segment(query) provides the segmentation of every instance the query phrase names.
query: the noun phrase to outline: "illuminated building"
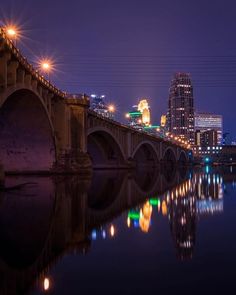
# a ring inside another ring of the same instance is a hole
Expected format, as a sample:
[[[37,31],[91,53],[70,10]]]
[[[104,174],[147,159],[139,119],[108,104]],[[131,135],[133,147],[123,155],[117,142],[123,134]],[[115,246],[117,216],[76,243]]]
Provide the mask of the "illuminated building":
[[[144,131],[148,132],[148,133],[153,135],[157,135],[158,132],[160,132],[160,126],[158,125],[147,125],[149,126],[144,126],[143,129]]]
[[[102,116],[111,119],[113,119],[114,115],[114,106],[110,105],[110,106],[105,103],[104,98],[105,100],[105,95],[97,96],[99,95],[93,94],[89,97],[91,98],[90,108],[97,113]]]
[[[138,107],[138,111],[140,111],[142,115],[142,123],[145,125],[150,125],[151,120],[150,115],[150,107],[148,103],[147,99],[143,99],[139,102]]]
[[[160,134],[162,137],[166,136],[167,130],[168,132],[167,127],[167,117],[166,115],[162,115],[161,117],[160,124]]]
[[[217,133],[217,144],[220,145],[222,144],[222,140],[223,124],[223,119],[221,115],[218,115],[206,113],[195,113],[194,119],[195,123],[195,131],[205,132],[206,131],[215,130]]]
[[[140,101],[138,105],[133,105],[133,110],[127,113],[126,116],[129,122],[129,126],[138,130],[147,132],[153,135],[161,135],[160,133],[161,129],[159,125],[151,125],[150,108],[147,99],[144,99]]]
[[[167,120],[167,116],[166,115],[162,115],[161,118],[161,127],[165,128],[166,126]]]
[[[195,145],[198,146],[204,147],[211,146],[217,146],[218,144],[218,137],[217,132],[216,130],[212,130],[202,131],[198,130],[196,131],[195,132]]]
[[[127,118],[129,122],[129,126],[138,130],[143,130],[142,117],[142,113],[136,109],[136,106],[133,106],[134,110],[129,112],[129,113],[126,114],[126,118]]]
[[[193,89],[190,77],[190,75],[185,73],[176,73],[171,83],[169,94],[168,106],[167,121],[168,131],[172,134],[179,137],[180,139],[188,141],[190,144],[194,144],[194,108],[193,93]]]

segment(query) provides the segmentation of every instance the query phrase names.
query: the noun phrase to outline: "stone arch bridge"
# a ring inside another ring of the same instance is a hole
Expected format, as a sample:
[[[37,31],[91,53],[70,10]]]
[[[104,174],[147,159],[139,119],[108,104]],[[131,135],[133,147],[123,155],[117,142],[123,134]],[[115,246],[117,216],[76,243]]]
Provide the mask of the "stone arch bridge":
[[[156,166],[161,163],[173,165],[177,163],[186,164],[189,160],[189,150],[184,147],[143,132],[139,132],[112,120],[106,119],[89,110],[89,101],[86,95],[69,95],[61,91],[44,78],[21,54],[5,34],[4,29],[0,28],[0,167],[3,166],[6,172],[22,173],[51,172],[78,172],[93,168],[131,168],[137,166]]]

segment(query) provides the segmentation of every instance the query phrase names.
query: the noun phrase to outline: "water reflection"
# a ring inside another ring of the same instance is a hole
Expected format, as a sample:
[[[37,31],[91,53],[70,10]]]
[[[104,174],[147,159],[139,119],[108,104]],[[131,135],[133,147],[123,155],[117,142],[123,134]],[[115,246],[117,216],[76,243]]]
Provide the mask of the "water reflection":
[[[13,186],[20,183],[30,182],[31,184],[17,191],[0,192],[0,231],[1,235],[0,252],[0,269],[2,276],[0,283],[0,294],[24,294],[34,287],[42,292],[48,292],[53,286],[53,280],[49,275],[50,269],[54,266],[68,253],[85,254],[91,250],[91,244],[99,240],[116,239],[122,231],[135,229],[147,236],[153,228],[152,221],[155,216],[163,216],[168,223],[176,252],[177,258],[181,260],[191,259],[194,254],[197,224],[202,215],[210,215],[223,213],[224,183],[229,181],[235,184],[234,172],[231,167],[225,172],[207,170],[194,172],[186,171],[172,171],[168,175],[167,171],[139,171],[135,174],[118,171],[111,171],[107,174],[103,172],[94,173],[93,178],[79,177],[59,177],[55,178],[35,177],[28,178],[24,177],[8,177],[5,186]],[[114,219],[121,216],[123,224],[115,224]]]

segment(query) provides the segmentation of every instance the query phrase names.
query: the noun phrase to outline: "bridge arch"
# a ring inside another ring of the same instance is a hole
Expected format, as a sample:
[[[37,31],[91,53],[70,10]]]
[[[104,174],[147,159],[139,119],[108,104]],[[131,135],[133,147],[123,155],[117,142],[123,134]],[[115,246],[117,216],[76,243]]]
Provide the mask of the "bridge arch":
[[[56,145],[54,135],[54,130],[52,122],[46,106],[43,100],[36,91],[26,87],[15,87],[7,89],[3,94],[0,104],[0,159],[5,168],[5,171],[32,172],[33,171],[50,171],[56,159]]]
[[[118,141],[110,130],[106,128],[102,127],[96,127],[89,130],[87,134],[87,150],[89,154],[93,164],[93,168],[122,168],[125,164],[125,155],[123,149]]]
[[[148,141],[143,141],[139,143],[135,149],[132,154],[132,160],[133,158],[137,165],[138,166],[143,165],[147,166],[151,167],[150,166],[154,167],[158,166],[159,162],[159,158],[156,147],[155,146],[152,142]]]

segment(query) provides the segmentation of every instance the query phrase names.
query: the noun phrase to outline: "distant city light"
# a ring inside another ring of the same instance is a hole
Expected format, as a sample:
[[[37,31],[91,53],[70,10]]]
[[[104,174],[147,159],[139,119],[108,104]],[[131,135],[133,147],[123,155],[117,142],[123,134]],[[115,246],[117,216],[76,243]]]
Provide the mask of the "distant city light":
[[[160,199],[157,199],[153,198],[149,200],[149,203],[153,206],[159,206],[160,204]]]
[[[131,211],[128,213],[128,217],[131,219],[136,220],[134,219],[139,219],[140,217],[140,213],[135,211]]]
[[[93,230],[92,233],[92,240],[96,240],[97,236],[97,234],[96,230]]]
[[[206,164],[207,163],[211,161],[210,160],[207,156],[205,159]]]
[[[166,201],[163,201],[161,206],[162,210],[163,217],[164,216],[168,215],[167,214],[167,209],[168,211]]]
[[[110,229],[110,233],[111,237],[114,237],[115,233],[115,230],[114,225],[111,225]]]
[[[43,284],[44,291],[48,291],[50,287],[50,282],[49,278],[45,278]]]
[[[130,227],[131,223],[131,221],[129,217],[127,219],[127,226]]]

